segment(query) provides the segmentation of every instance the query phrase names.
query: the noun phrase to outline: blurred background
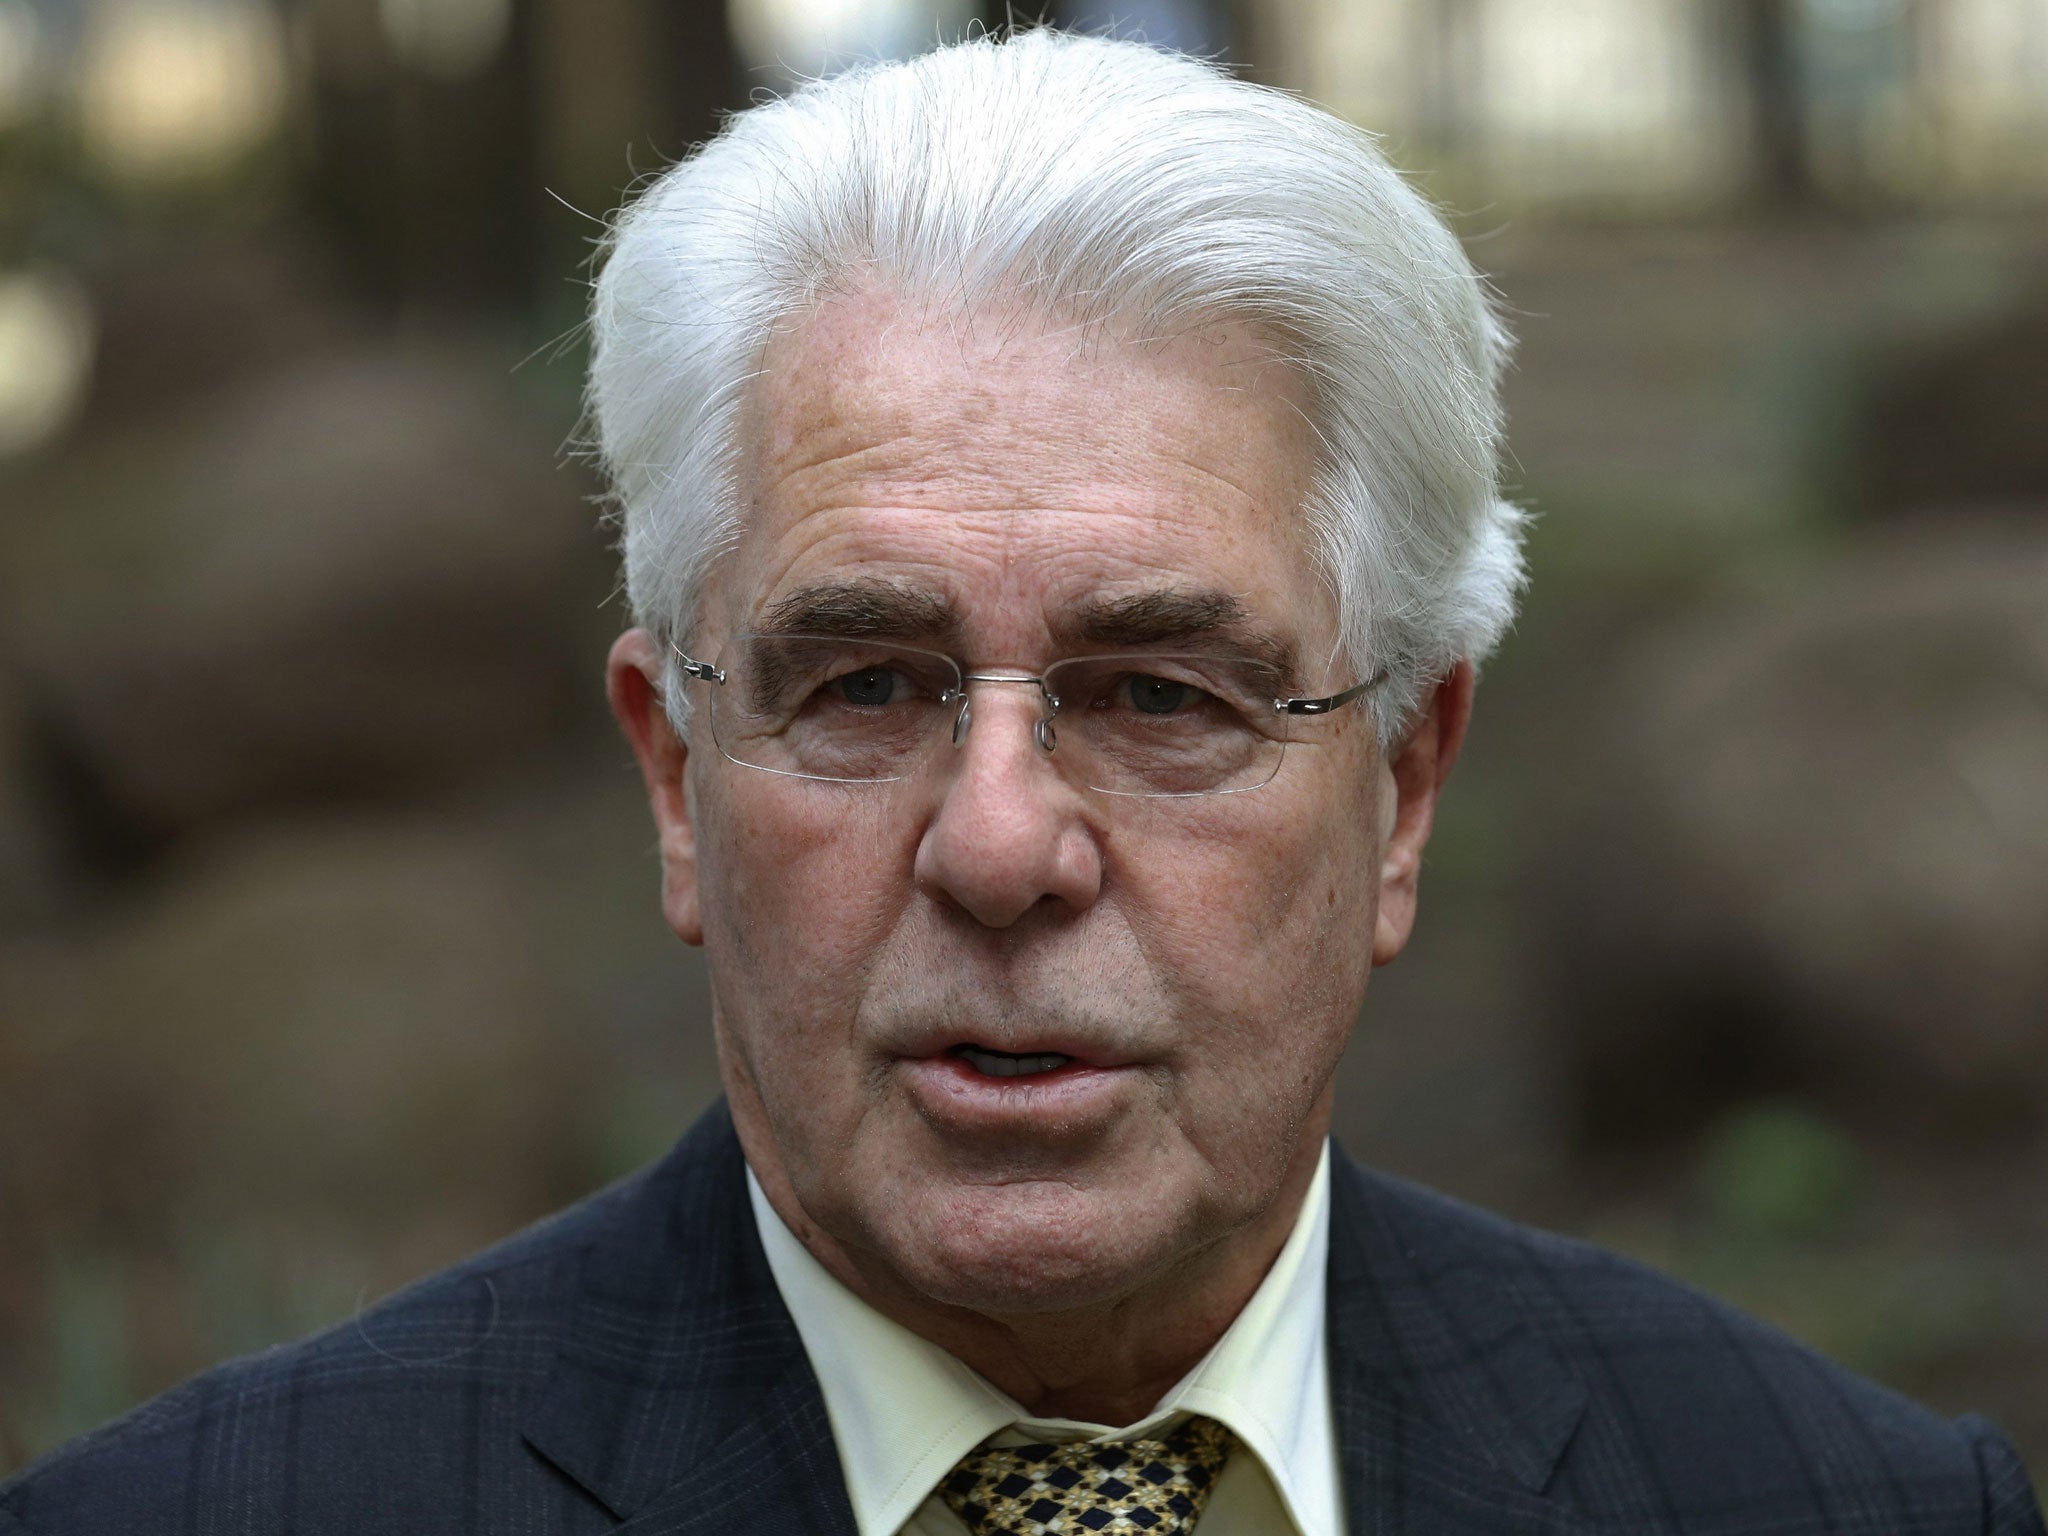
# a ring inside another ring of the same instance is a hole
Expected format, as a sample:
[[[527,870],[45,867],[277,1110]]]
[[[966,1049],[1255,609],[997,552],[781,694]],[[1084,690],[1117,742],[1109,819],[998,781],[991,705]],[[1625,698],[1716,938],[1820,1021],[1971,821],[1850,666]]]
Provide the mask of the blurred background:
[[[601,706],[603,650],[624,619],[574,436],[590,243],[628,185],[713,131],[720,113],[850,57],[905,54],[1002,14],[964,0],[0,0],[0,1471],[215,1360],[318,1326],[657,1155],[716,1090],[701,964],[660,922],[651,832],[634,771]],[[1991,1411],[2048,1472],[2048,0],[1132,0],[1048,14],[1222,56],[1368,125],[1460,226],[1523,337],[1510,395],[1516,493],[1538,510],[1527,615],[1483,686],[1475,731],[1439,821],[1416,945],[1376,980],[1344,1075],[1339,1132],[1354,1153],[1480,1202],[1646,1256],[1943,1409]]]

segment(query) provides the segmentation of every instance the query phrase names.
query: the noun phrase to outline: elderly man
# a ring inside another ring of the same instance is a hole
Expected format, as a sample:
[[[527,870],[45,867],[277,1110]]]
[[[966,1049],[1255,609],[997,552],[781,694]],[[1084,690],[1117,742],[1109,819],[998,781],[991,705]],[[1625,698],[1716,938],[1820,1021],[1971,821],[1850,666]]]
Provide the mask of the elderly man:
[[[1700,1296],[1600,1252],[1523,1231],[1353,1166],[1327,1144],[1333,1073],[1374,968],[1403,950],[1435,804],[1520,577],[1517,513],[1495,491],[1502,337],[1454,240],[1358,134],[1308,106],[1180,57],[1041,31],[841,76],[752,111],[650,187],[620,223],[596,291],[591,412],[616,492],[635,627],[612,650],[610,698],[640,762],[659,835],[665,917],[709,956],[725,1098],[660,1165],[322,1337],[210,1373],[45,1464],[0,1494],[0,1531],[1144,1533],[2035,1532],[2043,1526],[2017,1457],[1985,1422],[1944,1423]]]

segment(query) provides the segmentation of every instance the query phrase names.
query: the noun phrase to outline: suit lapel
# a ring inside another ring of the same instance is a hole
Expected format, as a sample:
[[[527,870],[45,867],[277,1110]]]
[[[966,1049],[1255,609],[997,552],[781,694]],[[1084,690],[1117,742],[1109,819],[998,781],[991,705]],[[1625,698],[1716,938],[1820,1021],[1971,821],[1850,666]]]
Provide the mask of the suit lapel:
[[[526,1435],[529,1444],[594,1496],[632,1532],[852,1533],[855,1525],[815,1375],[767,1266],[746,1196],[743,1159],[723,1103],[709,1111],[668,1156],[626,1187],[605,1236],[586,1254],[576,1310]]]
[[[1470,1236],[1471,1215],[1410,1187],[1363,1171],[1339,1152],[1333,1159],[1328,1305],[1328,1339],[1333,1407],[1342,1454],[1351,1536],[1418,1532],[1495,1536],[1570,1532],[1580,1528],[1572,1512],[1543,1494],[1585,1407],[1584,1388],[1533,1330],[1511,1274],[1491,1247],[1482,1251]]]
[[[760,1400],[752,1417],[619,1529],[635,1536],[728,1536],[738,1532],[783,1536],[817,1532],[852,1536],[855,1526],[827,1416],[808,1364],[785,1373]]]

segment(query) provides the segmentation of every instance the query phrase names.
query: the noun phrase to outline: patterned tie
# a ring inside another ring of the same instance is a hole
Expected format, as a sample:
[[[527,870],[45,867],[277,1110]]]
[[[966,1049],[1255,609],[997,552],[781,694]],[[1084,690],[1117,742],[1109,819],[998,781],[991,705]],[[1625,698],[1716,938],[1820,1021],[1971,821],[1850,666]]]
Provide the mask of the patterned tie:
[[[1193,1527],[1236,1440],[1229,1430],[1211,1418],[1190,1417],[1165,1438],[998,1447],[987,1444],[966,1456],[938,1487],[942,1497],[975,1536],[1182,1536]]]

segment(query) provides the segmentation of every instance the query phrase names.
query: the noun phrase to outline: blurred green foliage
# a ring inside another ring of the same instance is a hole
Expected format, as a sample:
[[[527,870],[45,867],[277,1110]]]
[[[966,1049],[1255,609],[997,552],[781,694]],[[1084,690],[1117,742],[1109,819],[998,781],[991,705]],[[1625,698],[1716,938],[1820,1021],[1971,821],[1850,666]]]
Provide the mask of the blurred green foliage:
[[[1731,1236],[1764,1242],[1783,1242],[1822,1237],[1841,1227],[1867,1189],[1860,1152],[1848,1135],[1815,1110],[1792,1101],[1749,1104],[1735,1109],[1710,1134],[1700,1158],[1699,1189],[1711,1222]]]

